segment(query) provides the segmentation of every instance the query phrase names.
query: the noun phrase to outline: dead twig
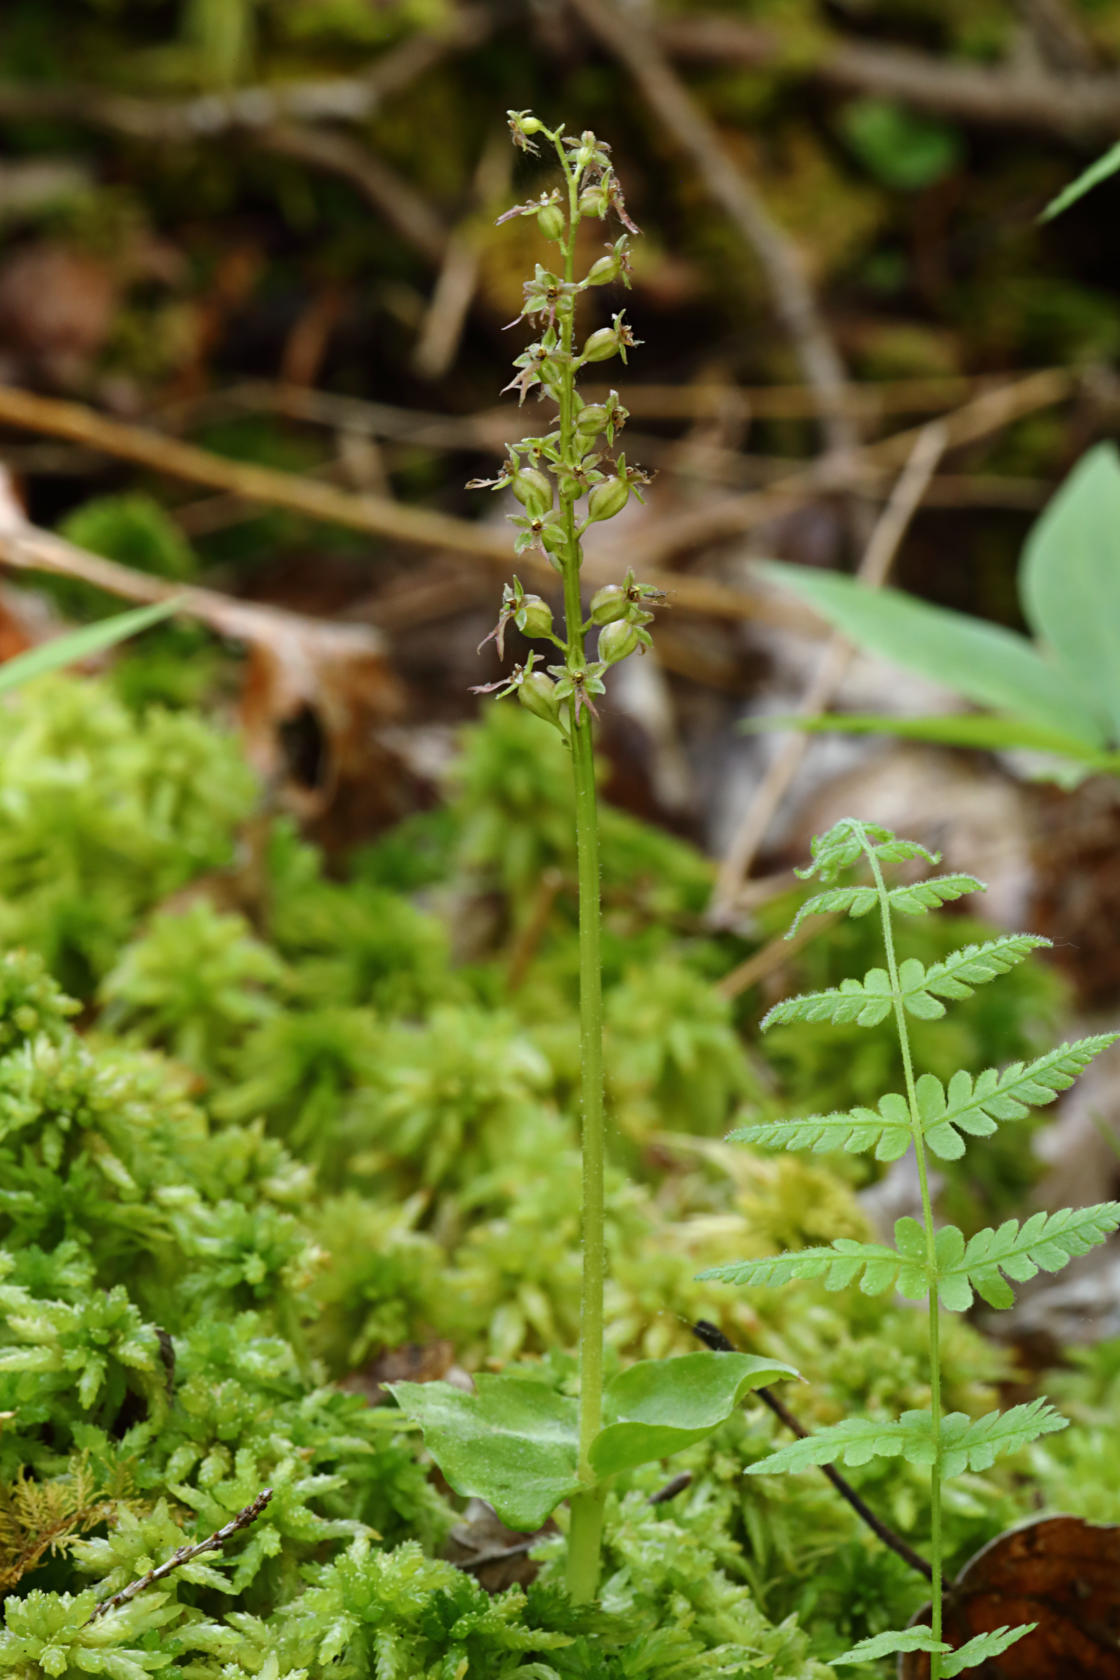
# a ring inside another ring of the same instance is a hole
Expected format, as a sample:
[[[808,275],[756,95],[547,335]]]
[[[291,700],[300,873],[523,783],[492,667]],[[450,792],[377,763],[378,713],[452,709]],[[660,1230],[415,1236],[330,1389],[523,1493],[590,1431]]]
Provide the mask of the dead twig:
[[[825,40],[803,71],[807,79],[833,87],[899,100],[915,107],[983,126],[1024,129],[1085,141],[1114,137],[1120,122],[1120,75],[1110,72],[1058,76],[1034,66],[991,66],[949,60],[916,50],[835,36]],[[690,16],[660,23],[654,36],[673,57],[720,63],[737,62],[757,66],[772,63],[785,50],[780,37],[729,14],[722,16]]]
[[[375,496],[355,494],[311,478],[222,457],[154,431],[104,416],[87,407],[7,386],[0,386],[0,422],[79,443],[182,481],[204,485],[254,504],[285,508],[312,518],[407,544],[467,556],[508,572],[511,562],[509,542],[501,530]],[[671,588],[675,605],[680,609],[731,620],[758,617],[764,622],[810,630],[816,620],[802,608],[767,602],[761,592],[734,588],[703,578],[664,578],[646,567],[646,582]],[[614,558],[589,557],[583,571],[589,585],[614,581],[619,568]],[[543,556],[527,553],[518,560],[518,571],[554,586],[555,573]],[[162,588],[155,580],[144,579],[144,587]],[[188,601],[205,592],[187,590]],[[59,541],[40,531],[43,541]],[[119,593],[109,581],[99,585]],[[163,599],[160,593],[138,598]]]
[[[180,1547],[163,1564],[156,1566],[115,1594],[97,1602],[85,1625],[89,1625],[110,1611],[122,1606],[159,1581],[164,1579],[175,1570],[212,1551],[221,1550],[229,1539],[258,1519],[273,1497],[272,1489],[266,1488],[247,1506],[240,1510],[232,1520],[200,1543]]]
[[[798,504],[808,495],[846,488],[847,473],[838,478],[827,457],[761,490],[715,500],[709,497],[704,504],[658,520],[656,528],[643,532],[643,565],[667,567],[676,553],[687,552],[736,537]],[[1014,380],[998,389],[985,391],[945,417],[947,451],[985,438],[1028,414],[1066,401],[1077,388],[1077,374],[1066,369],[1048,369]],[[855,462],[900,467],[907,460],[923,428],[914,426],[862,447]],[[621,547],[616,560],[613,547],[600,551],[600,559],[609,552],[615,567],[622,558]]]
[[[443,20],[421,30],[379,56],[364,75],[261,84],[174,101],[163,101],[112,94],[90,87],[31,87],[15,84],[0,86],[0,120],[51,117],[69,119],[144,141],[189,142],[217,138],[233,132],[256,132],[280,122],[362,122],[376,114],[385,103],[453,52],[471,49],[489,36],[495,21],[489,6],[456,7]]]
[[[295,124],[282,124],[253,133],[254,143],[264,149],[347,179],[400,236],[434,265],[442,261],[449,241],[448,230],[423,197],[367,145],[344,134]]]
[[[710,910],[717,921],[727,916],[740,884],[749,873],[759,849],[807,751],[808,741],[804,734],[790,734],[769,765],[721,864]],[[947,442],[947,427],[941,422],[932,422],[919,433],[913,451],[877,524],[856,576],[869,589],[881,588],[886,579],[902,539],[922,501]],[[813,717],[827,710],[850,665],[855,649],[845,637],[835,633],[826,645],[816,672],[797,707],[798,716]]]
[[[725,998],[734,998],[771,975],[782,970],[797,953],[827,927],[840,918],[832,914],[827,914],[804,924],[793,937],[780,934],[728,973],[717,983],[716,988]]]
[[[819,1467],[828,1480],[867,1526],[909,1566],[928,1580],[932,1578],[931,1566],[899,1535],[880,1519],[831,1463]],[[794,1435],[801,1439],[807,1438],[809,1433],[785,1404],[767,1386],[754,1390],[755,1394]],[[714,1352],[736,1352],[734,1345],[714,1324],[701,1319],[691,1326],[694,1336]]]
[[[473,186],[474,209],[453,232],[444,251],[443,261],[412,356],[413,367],[426,379],[442,377],[455,361],[461,336],[478,284],[481,254],[481,215],[493,221],[493,204],[507,193],[510,178],[512,153],[504,130],[485,144],[475,174]]]

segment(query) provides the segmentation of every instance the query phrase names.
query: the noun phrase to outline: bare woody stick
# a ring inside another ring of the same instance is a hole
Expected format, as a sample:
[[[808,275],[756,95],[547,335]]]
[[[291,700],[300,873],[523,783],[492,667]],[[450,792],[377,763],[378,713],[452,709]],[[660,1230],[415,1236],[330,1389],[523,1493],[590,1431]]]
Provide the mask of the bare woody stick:
[[[923,498],[948,440],[945,425],[934,421],[920,431],[910,457],[877,524],[856,576],[867,588],[876,589],[885,584],[897,550]],[[711,908],[717,919],[731,910],[740,884],[747,875],[777,811],[788,792],[808,747],[806,736],[790,735],[762,778],[721,867]],[[798,707],[799,715],[810,717],[827,710],[850,665],[855,650],[845,636],[834,634],[827,644],[816,671]]]
[[[865,1524],[892,1550],[927,1581],[931,1579],[932,1573],[929,1563],[877,1516],[832,1464],[819,1466],[824,1475]],[[754,1391],[757,1398],[761,1400],[795,1436],[804,1440],[809,1433],[784,1403],[768,1388],[762,1387]],[[734,1345],[715,1325],[704,1319],[692,1325],[693,1334],[708,1348],[716,1352],[736,1352]]]
[[[201,1542],[180,1547],[163,1563],[153,1568],[115,1594],[97,1603],[87,1621],[87,1626],[112,1610],[121,1607],[180,1567],[209,1552],[221,1550],[229,1539],[252,1523],[261,1515],[273,1496],[272,1489],[266,1488],[228,1523]]]

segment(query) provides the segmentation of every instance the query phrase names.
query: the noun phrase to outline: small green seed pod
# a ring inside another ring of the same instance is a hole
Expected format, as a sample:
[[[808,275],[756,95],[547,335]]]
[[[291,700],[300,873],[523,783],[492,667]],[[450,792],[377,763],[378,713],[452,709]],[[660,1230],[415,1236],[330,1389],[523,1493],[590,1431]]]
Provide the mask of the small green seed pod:
[[[523,595],[520,605],[514,616],[517,627],[529,638],[545,637],[551,633],[553,624],[553,616],[550,607],[538,594]]]
[[[588,496],[587,509],[588,516],[591,521],[600,521],[612,518],[624,509],[630,494],[630,487],[625,479],[616,477],[595,485]]]
[[[629,606],[628,596],[622,585],[612,584],[601,587],[592,597],[590,608],[591,619],[596,625],[605,626],[626,617]]]
[[[593,438],[598,436],[610,422],[610,412],[604,404],[587,404],[575,418],[575,431],[582,438]]]
[[[557,242],[562,241],[566,231],[566,222],[562,211],[557,204],[545,205],[538,213],[537,218],[538,229],[545,238]]]
[[[582,355],[584,361],[596,362],[608,359],[619,352],[619,338],[615,329],[603,327],[598,329],[591,334],[584,345]]]
[[[626,620],[620,619],[609,623],[601,630],[598,642],[598,658],[607,664],[612,664],[618,662],[634,652],[639,645],[639,638],[637,628]]]
[[[618,278],[622,266],[619,257],[612,253],[596,260],[586,276],[586,284],[593,286],[609,284]]]
[[[518,696],[521,704],[532,713],[550,722],[558,723],[559,703],[555,695],[556,683],[541,671],[530,671],[518,686]]]
[[[579,197],[578,204],[579,212],[582,217],[596,216],[600,219],[605,217],[609,204],[608,194],[601,185],[584,188]]]
[[[541,518],[551,510],[553,498],[553,489],[551,480],[545,473],[535,468],[520,468],[511,475],[510,486],[515,496],[527,510],[531,517]]]

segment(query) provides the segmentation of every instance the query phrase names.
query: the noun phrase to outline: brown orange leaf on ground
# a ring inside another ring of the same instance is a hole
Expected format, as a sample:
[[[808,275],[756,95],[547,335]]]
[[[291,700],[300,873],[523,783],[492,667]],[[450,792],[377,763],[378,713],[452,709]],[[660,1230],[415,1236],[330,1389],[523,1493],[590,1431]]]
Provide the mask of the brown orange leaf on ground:
[[[1038,1627],[997,1658],[966,1672],[978,1680],[1120,1680],[1120,1525],[1095,1525],[1075,1516],[1056,1516],[1027,1522],[995,1538],[969,1561],[946,1596],[944,1638],[958,1648],[980,1633],[1028,1622],[1036,1622]],[[929,1656],[922,1653],[907,1653],[899,1659],[899,1680],[929,1680]],[[914,1620],[929,1625],[929,1607]]]

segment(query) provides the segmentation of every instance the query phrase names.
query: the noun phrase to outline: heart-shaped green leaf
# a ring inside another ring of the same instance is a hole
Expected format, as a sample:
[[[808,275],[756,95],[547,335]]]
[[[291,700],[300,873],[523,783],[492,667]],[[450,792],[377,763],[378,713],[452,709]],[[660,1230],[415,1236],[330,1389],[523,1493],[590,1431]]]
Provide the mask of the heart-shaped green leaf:
[[[449,1384],[400,1382],[388,1385],[405,1416],[422,1427],[426,1445],[452,1488],[462,1496],[486,1499],[508,1527],[528,1533],[541,1527],[558,1504],[581,1487],[576,1471],[578,1447],[578,1409],[576,1400],[559,1394],[544,1383],[485,1373],[476,1376],[476,1393],[469,1394]]]
[[[609,1383],[604,1398],[606,1424],[591,1447],[591,1464],[601,1479],[629,1468],[669,1456],[705,1438],[730,1417],[747,1393],[777,1380],[800,1377],[793,1367],[739,1353],[698,1352],[660,1361],[644,1361],[627,1368]]]

